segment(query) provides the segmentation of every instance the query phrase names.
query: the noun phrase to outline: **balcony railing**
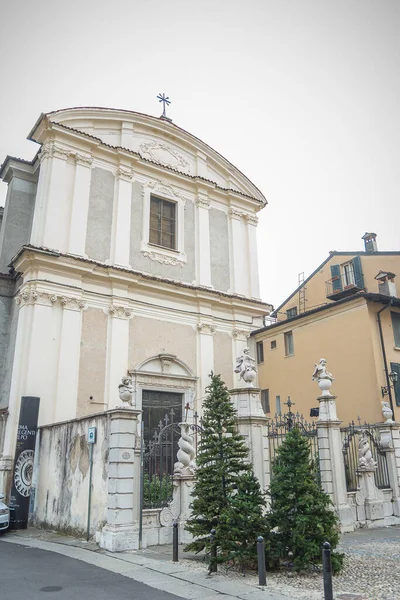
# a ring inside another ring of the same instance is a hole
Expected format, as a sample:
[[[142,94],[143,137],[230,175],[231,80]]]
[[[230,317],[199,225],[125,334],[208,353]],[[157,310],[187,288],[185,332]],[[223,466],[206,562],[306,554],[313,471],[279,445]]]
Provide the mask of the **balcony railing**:
[[[356,279],[352,273],[351,276],[345,275],[336,276],[326,282],[326,298],[333,300],[337,300],[345,298],[355,294],[358,292],[363,291],[363,288],[356,284]]]

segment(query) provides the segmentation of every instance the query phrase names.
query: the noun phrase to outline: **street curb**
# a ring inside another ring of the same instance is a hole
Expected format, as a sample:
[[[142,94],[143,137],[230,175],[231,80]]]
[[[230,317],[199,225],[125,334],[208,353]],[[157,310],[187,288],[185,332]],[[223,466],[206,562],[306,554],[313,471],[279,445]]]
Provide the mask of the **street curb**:
[[[262,588],[237,582],[227,581],[222,575],[204,576],[192,571],[180,563],[164,562],[139,555],[123,554],[117,556],[65,544],[34,539],[11,533],[1,539],[2,542],[17,544],[60,554],[98,567],[140,582],[156,589],[168,592],[176,596],[190,600],[200,599],[211,600],[288,600],[288,596],[274,593]]]

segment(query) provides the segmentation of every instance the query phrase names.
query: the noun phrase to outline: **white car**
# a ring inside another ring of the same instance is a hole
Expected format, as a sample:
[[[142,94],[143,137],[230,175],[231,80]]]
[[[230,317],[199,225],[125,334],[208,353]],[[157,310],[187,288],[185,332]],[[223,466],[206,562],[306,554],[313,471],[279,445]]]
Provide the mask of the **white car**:
[[[9,525],[10,512],[9,509],[6,504],[3,503],[4,498],[5,498],[4,494],[0,493],[0,532],[2,532],[8,529]]]

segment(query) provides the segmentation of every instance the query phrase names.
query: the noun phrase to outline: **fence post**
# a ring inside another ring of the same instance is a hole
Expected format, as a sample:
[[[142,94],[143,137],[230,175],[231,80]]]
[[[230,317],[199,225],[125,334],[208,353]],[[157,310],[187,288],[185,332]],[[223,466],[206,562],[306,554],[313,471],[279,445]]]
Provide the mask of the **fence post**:
[[[216,573],[217,571],[217,553],[216,542],[215,538],[216,530],[212,529],[210,533],[210,557],[209,573]]]
[[[175,520],[173,523],[173,562],[178,562],[178,522]]]
[[[318,446],[321,481],[322,486],[325,492],[329,495],[335,506],[338,513],[342,531],[353,531],[355,516],[348,502],[342,446],[340,427],[341,422],[336,415],[336,396],[326,396],[322,395],[317,398],[320,404],[319,417],[317,423]]]
[[[324,600],[333,600],[332,572],[331,559],[331,547],[328,542],[324,542],[322,551],[323,573],[324,596]]]
[[[266,575],[265,552],[265,545],[264,538],[260,535],[257,539],[257,548],[258,566],[258,570],[259,586],[266,586]]]

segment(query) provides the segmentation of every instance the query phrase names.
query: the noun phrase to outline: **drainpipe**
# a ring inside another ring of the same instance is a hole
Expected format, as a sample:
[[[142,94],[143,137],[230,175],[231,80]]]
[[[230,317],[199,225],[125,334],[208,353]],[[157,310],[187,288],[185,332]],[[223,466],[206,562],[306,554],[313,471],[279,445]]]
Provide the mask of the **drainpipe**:
[[[391,410],[392,410],[393,418],[395,417],[393,402],[392,397],[392,393],[391,382],[389,378],[389,373],[387,365],[387,361],[385,348],[383,336],[381,320],[380,315],[383,311],[391,307],[392,305],[392,298],[389,303],[377,312],[377,319],[382,352],[385,373],[389,399]]]

